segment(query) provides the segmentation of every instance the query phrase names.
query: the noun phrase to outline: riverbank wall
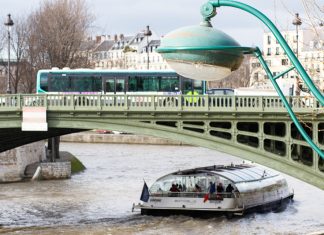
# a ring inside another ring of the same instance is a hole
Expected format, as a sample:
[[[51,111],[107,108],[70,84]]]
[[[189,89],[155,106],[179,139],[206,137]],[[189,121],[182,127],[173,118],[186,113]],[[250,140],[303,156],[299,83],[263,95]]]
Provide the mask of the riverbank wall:
[[[81,172],[85,167],[79,162],[78,162],[76,157],[67,159],[63,156],[61,160],[65,160],[70,165],[68,166],[61,163],[47,163],[46,159],[45,141],[41,141],[26,145],[7,151],[0,153],[0,183],[18,182],[26,178],[31,178],[35,172],[38,166],[41,166],[41,171],[40,178],[47,179],[70,178],[71,174],[71,167],[72,169],[72,173]],[[61,136],[61,142],[92,143],[124,144],[134,144],[157,145],[176,145],[180,146],[186,144],[182,142],[161,138],[143,135],[125,134],[104,134],[93,131],[88,131],[86,132],[82,132]]]
[[[179,141],[175,141],[167,139],[149,136],[142,135],[126,134],[102,134],[91,131],[83,132],[66,135],[61,137],[61,142],[66,142],[89,143],[99,143],[122,144],[134,144],[165,145],[187,145],[184,143]]]

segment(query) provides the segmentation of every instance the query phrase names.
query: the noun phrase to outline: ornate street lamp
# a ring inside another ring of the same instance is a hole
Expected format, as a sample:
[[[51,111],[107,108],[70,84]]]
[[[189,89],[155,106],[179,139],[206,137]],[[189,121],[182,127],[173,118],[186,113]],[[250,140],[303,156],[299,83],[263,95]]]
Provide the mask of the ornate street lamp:
[[[299,18],[299,13],[297,13],[296,12],[295,17],[292,23],[296,26],[296,42],[297,46],[296,53],[297,58],[298,58],[299,50],[298,45],[299,41],[299,37],[298,30],[300,25],[302,25],[302,22],[300,16]]]
[[[147,26],[145,31],[144,32],[144,36],[146,36],[147,40],[147,44],[146,48],[147,54],[147,68],[149,71],[149,62],[150,64],[149,59],[149,36],[153,35],[152,34],[151,29],[150,31],[149,26]]]
[[[207,80],[218,80],[223,78],[238,68],[241,63],[244,54],[250,53],[254,53],[259,60],[261,64],[286,108],[292,120],[303,137],[308,143],[319,155],[324,160],[324,154],[308,135],[298,120],[278,84],[276,80],[292,70],[295,69],[313,94],[322,106],[324,105],[324,97],[316,87],[303,67],[298,59],[274,24],[262,13],[256,9],[243,3],[231,0],[211,0],[201,7],[201,13],[203,17],[203,22],[198,26],[191,26],[178,29],[171,32],[162,39],[160,48],[156,51],[160,52],[172,68],[176,70],[179,74],[196,79]],[[293,66],[285,71],[275,76],[273,74],[265,61],[259,48],[254,48],[242,47],[229,36],[217,30],[213,29],[210,21],[216,14],[216,8],[222,6],[234,7],[247,12],[253,15],[263,22],[270,30],[278,41],[290,60]]]
[[[299,13],[295,13],[295,17],[292,23],[292,24],[296,26],[296,55],[297,59],[299,55],[299,35],[298,31],[299,27],[302,23],[300,16],[299,18]],[[296,90],[296,95],[301,93],[300,92],[299,88],[300,89],[301,89],[300,84],[301,83],[298,77],[297,75]]]
[[[8,37],[8,62],[7,79],[7,89],[6,91],[9,95],[11,92],[10,75],[10,33],[11,29],[14,24],[12,19],[11,18],[11,14],[8,14],[7,20],[4,24],[6,27],[7,25]]]

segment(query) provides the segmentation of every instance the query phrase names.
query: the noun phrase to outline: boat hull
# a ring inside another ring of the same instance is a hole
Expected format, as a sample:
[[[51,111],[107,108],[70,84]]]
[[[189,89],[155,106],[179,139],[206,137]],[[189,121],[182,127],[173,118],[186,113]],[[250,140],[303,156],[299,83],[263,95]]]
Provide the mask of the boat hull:
[[[256,212],[262,213],[272,211],[278,212],[284,210],[291,201],[292,201],[294,194],[291,194],[286,197],[273,201],[261,204],[252,205],[247,208],[188,208],[174,208],[150,207],[146,207],[142,205],[139,207],[142,215],[163,216],[178,215],[185,215],[195,217],[207,218],[221,216],[225,215],[227,218],[231,218],[234,216],[241,216],[245,214]]]

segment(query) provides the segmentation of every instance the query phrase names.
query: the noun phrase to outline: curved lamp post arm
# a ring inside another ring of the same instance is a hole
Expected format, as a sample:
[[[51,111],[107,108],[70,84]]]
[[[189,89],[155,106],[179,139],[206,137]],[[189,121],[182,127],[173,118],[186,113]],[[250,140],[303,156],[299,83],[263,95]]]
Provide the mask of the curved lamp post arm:
[[[318,154],[324,160],[324,154],[321,150],[313,141],[308,135],[300,123],[297,118],[284,95],[277,83],[276,80],[279,77],[293,69],[296,69],[305,83],[309,88],[313,94],[319,101],[322,106],[324,105],[324,97],[318,90],[308,75],[298,59],[293,52],[278,29],[276,27],[264,14],[252,7],[242,3],[230,0],[218,0],[214,1],[210,0],[208,3],[204,4],[201,8],[201,13],[204,18],[204,24],[210,25],[210,19],[216,15],[216,8],[222,6],[227,6],[237,8],[245,11],[255,16],[263,22],[270,30],[274,35],[285,52],[293,65],[293,67],[282,73],[278,76],[273,76],[273,75],[263,57],[261,52],[259,48],[255,49],[254,53],[259,60],[274,87],[285,106],[292,120],[296,126],[300,133],[307,142]]]
[[[324,97],[316,87],[296,56],[295,55],[280,32],[268,17],[256,9],[246,4],[230,0],[218,0],[214,1],[210,0],[208,3],[204,4],[201,8],[201,13],[206,23],[209,23],[210,19],[216,15],[216,11],[215,10],[217,7],[226,6],[237,8],[247,12],[255,16],[265,24],[270,30],[278,41],[299,74],[312,93],[318,100],[323,107],[324,105]]]

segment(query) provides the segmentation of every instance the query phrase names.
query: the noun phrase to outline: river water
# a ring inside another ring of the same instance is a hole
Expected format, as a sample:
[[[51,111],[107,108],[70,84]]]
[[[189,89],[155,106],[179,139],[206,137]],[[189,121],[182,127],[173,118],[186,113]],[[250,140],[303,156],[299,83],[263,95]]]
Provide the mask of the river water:
[[[324,234],[324,191],[287,176],[289,186],[293,188],[295,193],[294,202],[290,204],[285,211],[278,213],[251,214],[229,220],[224,217],[205,219],[200,219],[183,216],[157,217],[145,216],[131,212],[132,202],[139,202],[144,178],[149,186],[160,176],[181,169],[217,164],[241,163],[242,160],[228,155],[204,148],[185,146],[153,146],[149,145],[93,144],[61,143],[61,150],[68,151],[77,156],[87,168],[84,172],[74,175],[70,180],[54,181],[45,181],[4,184],[0,185],[0,233],[9,234],[151,234],[283,234],[308,234],[322,231]]]

